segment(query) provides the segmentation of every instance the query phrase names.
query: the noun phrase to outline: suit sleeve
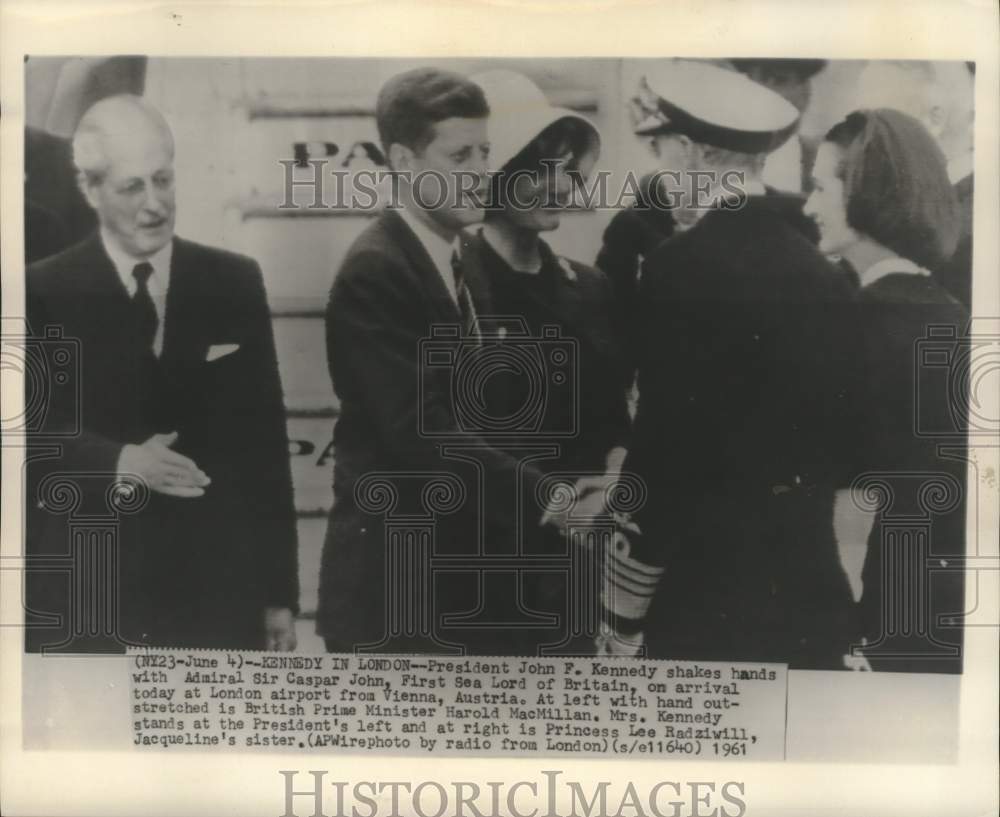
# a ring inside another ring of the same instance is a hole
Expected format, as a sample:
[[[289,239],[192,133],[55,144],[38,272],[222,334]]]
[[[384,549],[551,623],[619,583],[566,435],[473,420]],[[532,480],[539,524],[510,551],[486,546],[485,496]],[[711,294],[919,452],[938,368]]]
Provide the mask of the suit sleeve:
[[[620,326],[614,319],[614,315],[610,313],[609,318],[617,336],[613,340],[617,350],[617,360],[613,363],[612,380],[608,385],[610,407],[608,427],[608,450],[617,447],[628,447],[631,437],[631,418],[629,414],[627,394],[631,388],[633,377],[632,360],[628,352],[629,340]],[[610,306],[613,302],[614,294],[613,286],[607,277],[602,276],[602,284],[605,292],[604,303]]]
[[[284,403],[273,334],[272,323],[261,271],[257,263],[252,263],[247,302],[247,336],[253,352],[253,363],[246,404],[254,408],[249,414],[251,429],[245,440],[253,449],[247,453],[254,465],[254,479],[249,481],[254,494],[247,506],[254,515],[255,548],[267,606],[290,608],[296,615],[299,611],[298,560],[297,532]]]
[[[421,382],[420,342],[428,333],[418,305],[422,296],[416,286],[402,287],[407,276],[388,259],[376,253],[362,253],[349,260],[336,278],[327,311],[327,349],[331,376],[339,391],[347,388],[371,410],[370,418],[384,447],[403,468],[425,469],[430,465],[448,469],[448,462],[439,456],[436,436],[445,433],[454,444],[477,449],[489,472],[503,475],[499,482],[508,485],[521,470],[521,488],[526,508],[537,508],[533,493],[541,474],[537,469],[522,465],[519,459],[493,446],[477,434],[459,429],[450,396],[440,391],[428,378]]]
[[[51,389],[43,397],[47,402],[42,409],[39,426],[31,435],[35,442],[42,444],[51,442],[59,445],[61,452],[57,461],[47,460],[46,471],[86,472],[116,476],[123,443],[82,427],[81,407],[78,393],[71,390]],[[45,338],[46,328],[57,325],[46,306],[44,294],[40,291],[33,271],[29,268],[27,279],[27,325],[26,349],[31,355],[31,347],[43,341],[37,340]],[[85,376],[79,356],[84,351],[77,348],[77,364],[81,366],[81,377]],[[30,400],[32,395],[26,394],[25,399]],[[41,349],[41,358],[46,353]]]

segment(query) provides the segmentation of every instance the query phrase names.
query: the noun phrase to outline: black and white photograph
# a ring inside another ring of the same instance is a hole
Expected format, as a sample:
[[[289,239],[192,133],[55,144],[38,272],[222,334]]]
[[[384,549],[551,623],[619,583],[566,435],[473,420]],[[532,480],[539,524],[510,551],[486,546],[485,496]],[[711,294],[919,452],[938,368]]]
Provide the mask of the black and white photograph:
[[[943,770],[969,760],[968,728],[996,760],[989,710],[969,710],[975,695],[996,698],[997,480],[1000,315],[996,270],[996,45],[860,56],[716,46],[694,54],[667,37],[658,51],[613,47],[607,56],[506,55],[488,39],[456,52],[404,48],[401,56],[286,51],[114,46],[21,47],[17,78],[4,76],[4,151],[17,140],[19,168],[4,156],[4,655],[17,655],[19,734],[3,736],[20,753],[127,752],[135,763],[252,761],[267,784],[267,801],[247,810],[209,792],[177,801],[156,782],[146,813],[178,813],[225,802],[232,813],[429,814],[580,814],[776,814],[742,769],[767,764],[908,763]],[[444,767],[394,775],[377,766],[437,758],[529,759],[489,788]],[[888,801],[845,794],[845,813],[893,813]],[[924,780],[923,808],[942,815],[947,789]],[[996,798],[996,787],[979,778],[961,815]],[[607,784],[569,762],[603,761]],[[695,762],[721,764],[696,784]],[[975,10],[995,35],[998,15]]]

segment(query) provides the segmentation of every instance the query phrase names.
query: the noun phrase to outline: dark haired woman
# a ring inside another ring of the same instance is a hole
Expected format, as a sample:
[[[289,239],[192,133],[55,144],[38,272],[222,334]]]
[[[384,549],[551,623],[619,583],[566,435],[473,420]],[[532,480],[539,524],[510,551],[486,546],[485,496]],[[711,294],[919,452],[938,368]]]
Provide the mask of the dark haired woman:
[[[629,425],[621,347],[610,283],[601,271],[557,255],[540,236],[557,228],[572,195],[574,172],[584,175],[592,168],[599,151],[599,134],[591,123],[570,111],[553,107],[529,78],[511,71],[495,71],[471,77],[483,89],[490,107],[491,169],[496,169],[483,227],[463,245],[462,263],[489,283],[492,314],[507,317],[497,331],[506,332],[504,343],[519,345],[514,333],[525,329],[545,359],[544,383],[524,369],[497,375],[491,384],[493,415],[515,417],[535,399],[543,402],[541,426],[513,435],[512,445],[551,445],[553,452],[532,463],[544,472],[564,474],[577,484],[577,495],[599,505],[603,490],[621,467]],[[552,524],[554,510],[542,514],[543,529],[527,524],[524,543],[527,549],[555,553],[566,549]],[[558,576],[539,574],[529,597],[552,612],[565,608]],[[533,652],[540,643],[529,631],[524,643]],[[560,349],[571,356],[562,364],[549,358],[550,352],[561,360]],[[563,633],[581,622],[563,622]],[[550,640],[551,630],[541,638]]]
[[[854,446],[845,478],[855,482],[854,511],[874,517],[863,565],[858,637],[867,640],[865,654],[872,669],[960,672],[961,629],[942,623],[942,617],[963,612],[962,574],[955,563],[964,551],[964,463],[958,454],[965,438],[947,435],[962,430],[961,399],[918,354],[922,343],[939,331],[954,332],[955,340],[944,344],[945,354],[960,362],[968,313],[937,281],[933,272],[953,254],[957,234],[957,213],[943,153],[920,122],[896,110],[855,111],[829,131],[819,148],[813,172],[814,189],[804,208],[820,228],[820,250],[840,257],[856,271],[860,285],[849,342],[855,365]],[[951,456],[937,453],[941,442],[953,445]]]

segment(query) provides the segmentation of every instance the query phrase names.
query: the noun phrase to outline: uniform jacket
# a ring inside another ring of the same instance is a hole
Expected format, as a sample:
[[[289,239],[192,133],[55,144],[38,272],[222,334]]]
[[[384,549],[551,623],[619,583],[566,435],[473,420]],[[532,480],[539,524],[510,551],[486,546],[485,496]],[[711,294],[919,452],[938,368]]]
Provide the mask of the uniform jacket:
[[[78,425],[78,436],[58,439],[60,455],[39,459],[29,471],[33,491],[54,472],[72,472],[84,489],[80,512],[101,511],[123,445],[141,443],[154,433],[179,432],[175,450],[193,459],[213,481],[202,498],[180,499],[154,493],[138,512],[120,514],[122,625],[128,640],[160,645],[232,647],[261,645],[264,606],[298,608],[296,529],[282,394],[266,296],[259,266],[249,258],[174,238],[161,358],[136,348],[130,299],[96,233],[83,242],[27,269],[28,319],[36,335],[53,326],[76,345],[79,362],[78,390],[51,388],[52,404],[37,442]],[[72,514],[39,507],[29,495],[28,545],[32,555],[65,554]],[[29,600],[42,612],[65,612],[68,597],[59,577],[29,572]],[[29,644],[53,643],[65,629],[29,631]],[[237,350],[211,361],[206,358],[211,345],[238,345]],[[39,342],[52,348],[52,337]]]
[[[662,244],[644,263],[640,300],[639,404],[626,468],[646,480],[647,506],[636,516],[643,533],[639,558],[667,569],[650,611],[646,629],[651,655],[668,658],[788,661],[797,666],[830,666],[845,652],[851,595],[837,555],[832,526],[833,488],[842,465],[839,416],[847,405],[846,346],[840,340],[849,294],[846,279],[826,262],[800,227],[802,217],[794,197],[751,196],[742,210],[708,212],[697,225]]]
[[[609,450],[629,445],[630,421],[622,372],[622,349],[610,283],[601,271],[554,254],[545,242],[540,242],[541,268],[536,274],[514,271],[480,233],[468,239],[463,249],[463,262],[488,284],[497,331],[512,320],[523,325],[536,341],[518,341],[513,325],[502,342],[512,354],[533,346],[542,362],[543,387],[536,395],[545,408],[545,422],[517,436],[510,445],[549,444],[556,447],[558,455],[536,461],[538,469],[571,483],[582,476],[605,473]],[[592,648],[592,642],[568,613],[573,598],[567,588],[584,577],[551,571],[524,572],[520,598],[532,609],[553,617],[553,626],[516,630],[502,647],[504,653],[537,655],[542,647],[564,643],[569,651]],[[532,401],[530,380],[522,370],[494,375],[488,382],[493,413],[499,417],[513,417]],[[536,526],[525,531],[526,548],[533,554],[561,555],[566,553],[566,538],[553,528]],[[595,610],[600,588],[595,584],[574,591],[582,597],[589,597]],[[564,364],[548,366],[563,351],[567,356]]]

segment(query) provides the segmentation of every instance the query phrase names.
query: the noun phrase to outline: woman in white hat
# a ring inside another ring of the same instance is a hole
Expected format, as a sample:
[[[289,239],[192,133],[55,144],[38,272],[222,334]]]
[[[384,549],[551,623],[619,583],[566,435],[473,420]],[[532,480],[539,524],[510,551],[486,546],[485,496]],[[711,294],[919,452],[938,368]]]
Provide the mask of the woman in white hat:
[[[484,89],[491,110],[489,126],[492,187],[483,227],[463,246],[462,265],[475,266],[489,284],[493,314],[522,318],[532,338],[543,337],[542,327],[558,327],[561,336],[577,342],[579,380],[571,391],[577,399],[551,409],[579,417],[576,438],[561,442],[559,459],[550,463],[552,468],[603,471],[612,450],[624,443],[629,424],[621,366],[619,335],[613,317],[610,285],[603,272],[557,255],[540,236],[559,227],[563,212],[570,202],[575,178],[585,177],[596,161],[601,146],[598,131],[587,119],[567,109],[552,106],[529,78],[511,71],[493,71],[470,78]],[[549,427],[560,425],[554,415],[549,415]]]
[[[592,503],[600,503],[603,489],[620,467],[630,426],[621,346],[610,283],[601,271],[556,255],[541,235],[557,228],[571,197],[575,172],[585,175],[594,165],[599,151],[599,133],[589,121],[571,111],[552,106],[529,78],[510,71],[494,71],[471,77],[484,91],[489,105],[490,168],[494,175],[483,227],[463,245],[462,264],[489,284],[492,313],[522,320],[531,339],[542,338],[540,348],[544,357],[546,343],[574,349],[577,360],[566,372],[576,381],[560,388],[547,373],[544,392],[545,418],[539,429],[524,434],[522,442],[557,444],[559,455],[534,463],[546,472],[580,474],[576,496],[589,496]],[[502,404],[496,413],[514,416],[528,398],[532,384],[523,372],[498,377],[495,390]],[[525,532],[528,548],[566,548],[560,537],[548,535],[551,514],[543,513],[539,520],[546,528]],[[545,577],[550,586],[561,582]]]

